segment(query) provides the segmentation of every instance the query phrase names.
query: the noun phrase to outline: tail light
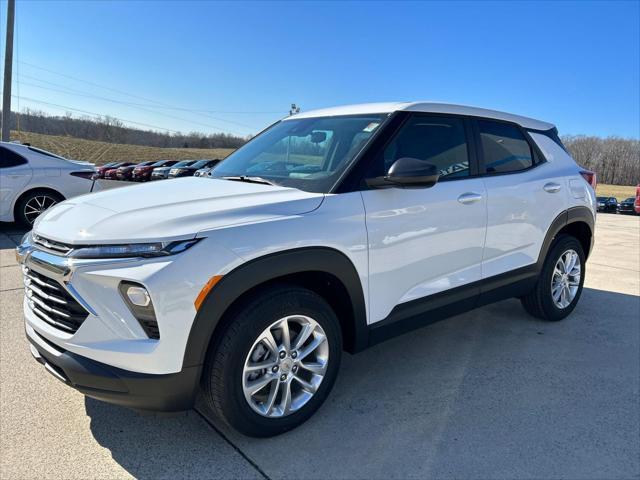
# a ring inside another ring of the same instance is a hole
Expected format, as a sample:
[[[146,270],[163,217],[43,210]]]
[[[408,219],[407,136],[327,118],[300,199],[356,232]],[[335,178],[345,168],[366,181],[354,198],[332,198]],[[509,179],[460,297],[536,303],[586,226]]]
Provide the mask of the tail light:
[[[591,185],[594,190],[596,189],[597,181],[596,177],[596,173],[591,171],[583,170],[584,171],[580,171],[581,176],[585,179],[585,181]]]
[[[70,175],[77,177],[86,179],[91,180],[93,179],[95,172],[93,171],[79,171],[77,172],[71,172]]]

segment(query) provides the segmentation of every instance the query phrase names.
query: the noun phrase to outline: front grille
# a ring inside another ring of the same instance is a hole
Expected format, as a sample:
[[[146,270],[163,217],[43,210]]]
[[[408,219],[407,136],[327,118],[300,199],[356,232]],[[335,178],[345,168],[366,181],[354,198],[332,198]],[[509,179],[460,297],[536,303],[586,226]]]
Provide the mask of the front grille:
[[[60,283],[27,267],[23,266],[25,292],[29,306],[35,315],[47,323],[66,332],[75,333],[87,317],[88,313],[67,291]]]
[[[72,249],[74,248],[70,246],[62,243],[49,240],[36,234],[32,234],[32,239],[34,243],[43,249],[54,253],[59,254],[65,255],[69,253]]]

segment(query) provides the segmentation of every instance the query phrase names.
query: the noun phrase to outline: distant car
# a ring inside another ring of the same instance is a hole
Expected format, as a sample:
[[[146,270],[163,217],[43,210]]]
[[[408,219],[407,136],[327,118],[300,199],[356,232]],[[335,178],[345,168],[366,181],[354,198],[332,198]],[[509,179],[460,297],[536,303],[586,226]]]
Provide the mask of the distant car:
[[[132,180],[142,182],[151,180],[151,175],[154,169],[154,168],[161,167],[171,166],[179,162],[176,160],[160,160],[148,165],[139,165],[134,168],[132,172]]]
[[[135,165],[134,163],[130,162],[121,162],[117,167],[113,167],[109,168],[104,172],[104,177],[102,178],[109,180],[117,180],[117,172],[118,168],[124,167],[126,166]]]
[[[195,176],[195,174],[198,170],[206,168],[211,168],[221,161],[216,159],[214,160],[200,160],[196,161],[190,165],[181,167],[178,167],[178,165],[174,165],[171,169],[169,173],[169,178],[185,177],[190,176]]]
[[[188,161],[183,161],[176,163],[172,166],[163,166],[158,168],[154,168],[154,169],[151,175],[151,180],[160,180],[169,178],[169,174],[172,168],[179,168],[188,166],[196,162],[195,160],[186,160]]]
[[[614,197],[597,197],[597,211],[607,213],[616,213],[618,205],[618,200]]]
[[[119,167],[116,172],[116,176],[118,180],[126,181],[132,179],[132,174],[134,169],[140,166],[146,166],[155,163],[154,161],[147,161],[141,163],[128,165],[124,165]]]
[[[629,197],[624,200],[619,204],[618,209],[618,213],[623,214],[637,214],[637,213],[634,206],[637,197]]]
[[[93,179],[103,179],[106,171],[113,168],[117,168],[123,164],[125,162],[110,162],[106,164],[98,167],[97,167],[94,174]]]
[[[634,205],[634,207],[636,214],[640,215],[640,184],[638,184],[636,190],[636,195]]]
[[[66,159],[49,152],[27,145],[5,142],[0,142],[0,221],[7,222],[15,221],[30,226],[40,214],[55,204],[72,197],[90,192],[93,184],[92,178],[95,172],[94,164]]]

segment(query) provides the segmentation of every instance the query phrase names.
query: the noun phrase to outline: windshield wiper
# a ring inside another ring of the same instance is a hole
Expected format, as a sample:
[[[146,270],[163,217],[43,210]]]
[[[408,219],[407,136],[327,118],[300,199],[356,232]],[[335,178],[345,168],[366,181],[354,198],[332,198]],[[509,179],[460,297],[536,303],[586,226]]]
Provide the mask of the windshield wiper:
[[[279,186],[273,182],[258,176],[222,176],[221,178],[225,180],[236,181],[251,183],[263,184],[275,186]]]

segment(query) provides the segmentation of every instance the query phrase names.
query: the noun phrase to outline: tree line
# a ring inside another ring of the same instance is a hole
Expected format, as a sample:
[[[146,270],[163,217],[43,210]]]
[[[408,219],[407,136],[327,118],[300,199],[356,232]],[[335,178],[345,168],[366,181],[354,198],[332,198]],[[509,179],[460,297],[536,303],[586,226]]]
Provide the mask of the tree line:
[[[587,169],[596,172],[598,183],[621,185],[635,185],[640,183],[640,140],[611,136],[606,138],[591,136],[579,135],[575,136],[563,136],[562,141],[577,163]]]
[[[40,111],[25,109],[19,116],[20,130],[43,134],[65,136],[116,143],[161,147],[194,148],[239,148],[251,137],[243,137],[222,133],[205,134],[197,132],[184,133],[166,133],[150,130],[138,129],[126,126],[119,119],[108,116],[98,118],[88,117],[75,117],[68,113],[64,116],[53,116]],[[598,182],[619,185],[635,185],[640,183],[640,140],[613,136],[604,138],[594,136],[573,135],[562,137],[562,141],[578,164],[597,173]],[[18,119],[16,113],[12,112],[11,121],[12,129],[16,130]]]
[[[157,147],[196,148],[237,148],[245,144],[249,137],[240,137],[232,134],[222,133],[203,134],[198,132],[182,133],[169,133],[150,130],[145,130],[129,127],[118,119],[110,116],[103,116],[98,118],[86,116],[73,116],[69,113],[63,116],[53,116],[40,111],[26,109],[18,115],[13,111],[11,115],[11,130],[17,130],[19,121],[20,130],[47,135],[70,136],[78,138],[115,143],[130,144]]]

